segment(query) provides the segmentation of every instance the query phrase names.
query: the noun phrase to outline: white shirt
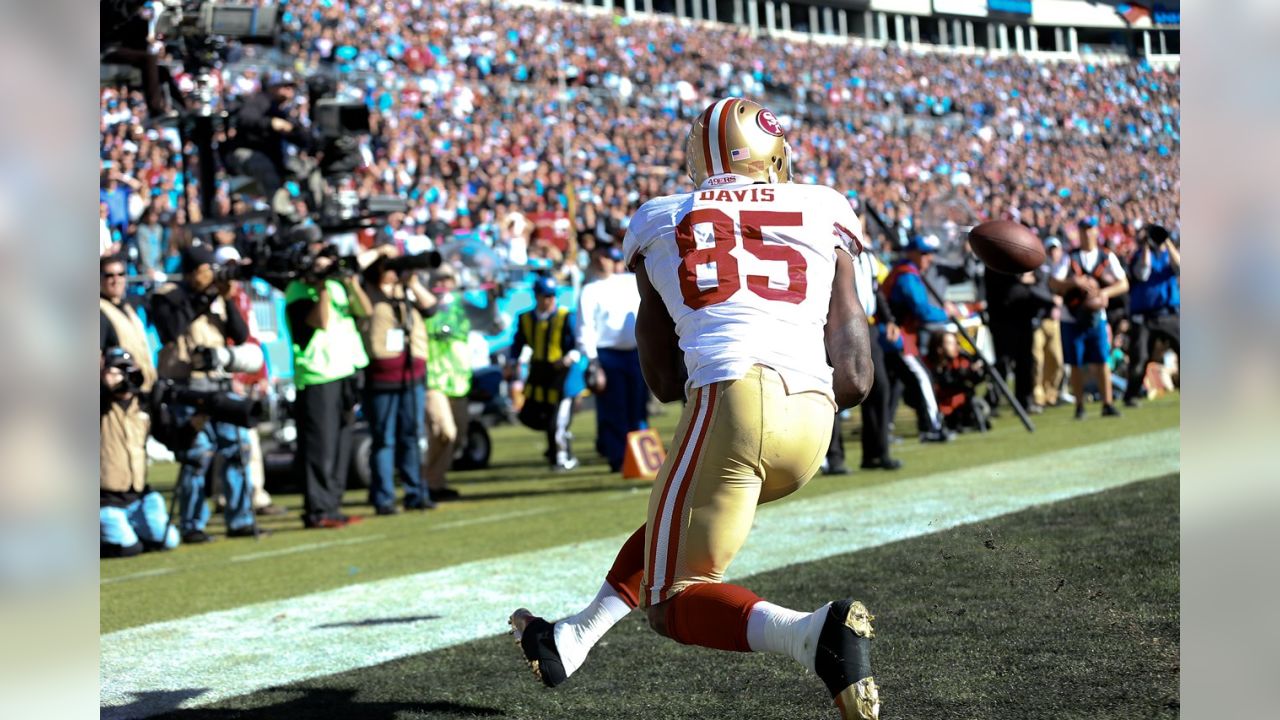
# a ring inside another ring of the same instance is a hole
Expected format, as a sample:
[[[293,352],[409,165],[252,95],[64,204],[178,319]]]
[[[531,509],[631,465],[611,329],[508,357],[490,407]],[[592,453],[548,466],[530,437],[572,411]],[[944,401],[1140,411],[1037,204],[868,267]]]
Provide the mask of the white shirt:
[[[1071,263],[1074,252],[1065,252],[1056,264],[1051,269],[1052,277],[1057,280],[1065,280],[1073,273]],[[1101,248],[1096,248],[1091,251],[1080,250],[1078,254],[1081,266],[1085,273],[1091,274],[1100,262]],[[1123,267],[1116,253],[1109,251],[1107,271],[1118,281],[1126,277]],[[1072,313],[1063,312],[1060,322],[1075,322]],[[1099,310],[1098,315],[1105,315],[1105,310]]]
[[[648,275],[674,321],[689,375],[688,390],[717,382],[742,378],[756,363],[778,370],[789,392],[819,391],[833,398],[832,369],[826,362],[824,336],[837,252],[860,253],[861,222],[842,195],[827,186],[788,183],[762,184],[727,182],[722,178],[712,178],[700,191],[650,199],[632,217],[624,243],[624,257],[630,267],[642,257]]]
[[[580,302],[580,344],[588,359],[595,360],[599,349],[631,350],[636,348],[635,329],[635,320],[640,301],[635,275],[631,273],[619,273],[587,284],[583,287]]]
[[[877,309],[876,284],[875,280],[877,272],[876,262],[873,255],[867,251],[856,255],[853,262],[854,270],[854,286],[858,299],[861,304],[868,319],[874,318]]]

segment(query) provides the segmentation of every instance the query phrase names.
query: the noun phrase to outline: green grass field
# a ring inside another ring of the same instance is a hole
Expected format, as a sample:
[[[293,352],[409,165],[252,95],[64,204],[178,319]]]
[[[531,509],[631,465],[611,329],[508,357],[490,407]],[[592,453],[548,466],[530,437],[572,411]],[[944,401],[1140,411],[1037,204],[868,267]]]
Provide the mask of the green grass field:
[[[1178,713],[1178,478],[1167,477],[974,525],[754,577],[748,583],[763,596],[794,607],[811,607],[815,598],[833,598],[849,593],[848,577],[858,577],[878,622],[874,656],[887,718],[1176,718]],[[164,715],[187,720],[306,718],[686,718],[731,717],[764,719],[827,718],[835,716],[817,678],[806,676],[789,658],[751,654],[726,654],[673,643],[653,635],[637,612],[615,628],[581,671],[559,690],[545,690],[528,674],[509,638],[495,637],[428,654],[264,691],[209,707]]]
[[[1176,475],[953,529],[757,575],[745,583],[775,602],[807,610],[854,590],[866,598],[878,618],[877,660],[888,717],[1158,717],[1177,713],[1178,587]],[[276,532],[259,540],[231,539],[101,565],[102,633],[331,590],[627,533],[642,522],[650,484],[614,477],[589,451],[593,417],[584,413],[574,425],[586,466],[565,475],[549,475],[541,464],[541,435],[516,427],[496,428],[494,467],[454,476],[465,499],[429,513],[379,518],[339,531],[303,531],[298,520],[299,496],[276,496],[295,513],[263,523]],[[186,718],[633,717],[832,717],[820,685],[784,658],[721,654],[671,643],[651,634],[636,615],[620,624],[563,691],[545,693],[529,678],[508,638],[493,637],[243,695],[173,715]],[[949,446],[923,446],[908,438],[894,452],[906,462],[904,470],[817,478],[787,503],[910,481],[934,474],[1024,458],[1029,481],[1037,475],[1036,455],[1152,433],[1179,425],[1177,397],[1155,401],[1116,420],[1072,421],[1068,407],[1038,417],[1034,435],[1006,416],[989,435],[965,435]],[[654,423],[668,439],[679,409],[670,408]],[[361,491],[346,496],[351,513],[369,514]],[[155,485],[171,486],[174,468],[156,467]],[[848,442],[852,466],[858,457],[856,436]]]

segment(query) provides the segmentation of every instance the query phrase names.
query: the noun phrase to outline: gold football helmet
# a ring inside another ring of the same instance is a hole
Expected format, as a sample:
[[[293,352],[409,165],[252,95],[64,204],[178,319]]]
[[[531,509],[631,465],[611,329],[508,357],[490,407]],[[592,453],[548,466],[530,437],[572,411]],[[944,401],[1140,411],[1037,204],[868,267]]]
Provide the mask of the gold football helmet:
[[[791,178],[791,151],[778,120],[770,110],[752,101],[734,97],[719,100],[708,107],[693,121],[686,143],[686,166],[689,177],[699,188],[709,177],[730,174],[748,177],[760,182],[789,182]]]

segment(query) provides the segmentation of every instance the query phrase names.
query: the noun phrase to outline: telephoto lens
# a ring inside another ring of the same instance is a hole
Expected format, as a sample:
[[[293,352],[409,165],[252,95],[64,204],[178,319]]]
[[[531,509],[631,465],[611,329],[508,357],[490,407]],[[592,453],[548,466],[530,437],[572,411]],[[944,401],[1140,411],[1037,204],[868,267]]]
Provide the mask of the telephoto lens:
[[[264,356],[260,347],[254,343],[227,347],[197,347],[192,353],[192,364],[194,369],[203,371],[220,370],[229,373],[255,373],[260,371],[264,365]]]
[[[442,258],[439,252],[431,251],[422,253],[402,256],[389,259],[385,262],[387,269],[397,272],[424,270],[431,270],[441,266]]]
[[[238,263],[231,262],[214,266],[214,281],[217,283],[224,283],[245,278],[246,274],[243,266]]]

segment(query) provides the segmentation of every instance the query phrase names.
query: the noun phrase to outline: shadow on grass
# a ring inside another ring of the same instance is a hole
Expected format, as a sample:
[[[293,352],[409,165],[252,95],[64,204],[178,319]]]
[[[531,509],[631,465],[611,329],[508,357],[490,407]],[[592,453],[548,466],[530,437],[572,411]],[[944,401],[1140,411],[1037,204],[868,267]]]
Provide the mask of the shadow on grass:
[[[254,695],[255,700],[260,701],[272,695],[281,696],[279,702],[270,702],[250,708],[228,707],[199,708],[175,710],[159,717],[186,720],[272,720],[329,719],[394,720],[406,713],[421,714],[445,714],[468,717],[489,717],[503,715],[500,710],[486,706],[434,701],[360,701],[356,696],[361,692],[355,689],[305,688],[301,689],[277,689]],[[136,717],[140,716],[116,715],[115,717]]]
[[[379,618],[368,618],[361,620],[321,624],[314,627],[317,629],[326,629],[356,627],[367,627],[402,624],[409,624],[438,619],[442,616],[435,615],[412,615],[408,616]]]
[[[101,708],[100,716],[102,720],[130,720],[175,710],[185,701],[199,697],[209,690],[192,688],[179,690],[136,693],[133,700],[126,705]]]

